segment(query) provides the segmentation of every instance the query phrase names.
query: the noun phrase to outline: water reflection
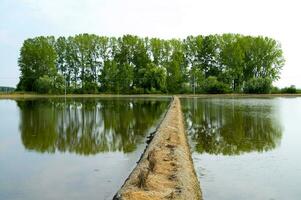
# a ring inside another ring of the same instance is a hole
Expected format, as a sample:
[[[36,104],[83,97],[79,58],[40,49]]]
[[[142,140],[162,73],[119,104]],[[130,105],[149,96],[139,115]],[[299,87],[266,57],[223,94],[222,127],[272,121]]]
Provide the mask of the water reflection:
[[[281,128],[277,119],[273,104],[264,103],[269,100],[243,99],[182,99],[182,108],[185,116],[187,128],[195,151],[202,153],[229,155],[238,155],[243,153],[256,151],[261,152],[271,150],[278,146],[281,140],[282,134]]]
[[[138,143],[141,143],[149,129],[155,125],[159,118],[167,108],[168,100],[163,100],[123,99],[118,99],[67,99],[66,101],[62,99],[52,99],[17,101],[17,104],[20,110],[20,129],[22,141],[26,149],[41,152],[53,153],[57,150],[61,152],[72,152],[85,155],[94,154],[101,152],[113,151],[132,152],[136,149]]]

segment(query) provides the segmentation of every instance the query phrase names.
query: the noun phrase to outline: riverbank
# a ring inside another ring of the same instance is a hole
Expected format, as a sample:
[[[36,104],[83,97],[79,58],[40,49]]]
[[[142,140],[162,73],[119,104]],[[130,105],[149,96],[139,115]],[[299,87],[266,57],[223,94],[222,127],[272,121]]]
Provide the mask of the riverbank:
[[[164,98],[173,96],[173,94],[78,94],[56,95],[36,94],[34,93],[0,93],[0,99],[14,99],[47,98],[95,98],[116,97],[128,97],[132,98],[147,97],[152,97],[157,98],[162,97]],[[218,97],[236,97],[234,98],[243,97],[255,97],[253,98],[259,97],[257,98],[264,97],[300,97],[301,95],[301,94],[243,94],[238,94],[186,94],[174,94],[181,98],[188,98],[195,97],[199,98]]]
[[[136,167],[114,198],[116,200],[149,200],[170,199],[193,200],[202,199],[200,187],[194,168],[185,130],[179,97],[175,97],[172,102],[168,111],[164,119],[158,128],[153,138],[141,158]]]
[[[128,94],[130,95],[124,94],[74,94],[60,95],[56,95],[36,94],[27,93],[21,94],[17,93],[5,94],[3,93],[2,95],[0,92],[0,99],[21,99],[40,98],[107,98],[115,97],[114,98],[122,97],[137,98],[141,97],[142,98],[147,97],[151,97],[155,98],[160,97],[167,98],[165,97],[170,97],[173,95],[163,94]]]
[[[200,98],[217,97],[228,98],[226,97],[233,98],[240,98],[238,97],[247,98],[257,98],[255,97],[261,98],[278,97],[300,97],[301,95],[301,94],[297,93],[299,94],[252,94],[236,93],[232,93],[230,94],[194,94],[181,94],[177,95],[178,97],[183,98],[190,98],[195,97]]]

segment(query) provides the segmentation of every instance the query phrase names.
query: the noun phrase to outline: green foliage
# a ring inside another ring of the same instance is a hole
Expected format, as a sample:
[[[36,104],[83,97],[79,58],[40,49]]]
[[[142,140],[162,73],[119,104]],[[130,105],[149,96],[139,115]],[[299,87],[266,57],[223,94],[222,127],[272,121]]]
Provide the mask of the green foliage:
[[[244,90],[245,93],[250,93],[263,94],[270,93],[272,88],[272,83],[271,79],[267,78],[253,78],[251,79],[245,83]]]
[[[209,76],[209,77],[205,79],[202,86],[201,86],[203,91],[206,93],[218,94],[225,93],[229,93],[230,91],[230,89],[228,85],[224,83],[217,80],[217,77],[213,76]]]
[[[25,40],[20,52],[19,65],[21,74],[17,89],[25,91],[33,91],[45,93],[61,92],[61,86],[53,87],[59,76],[68,93],[96,93],[100,92],[109,93],[189,93],[193,92],[220,93],[249,91],[245,86],[256,79],[260,80],[267,79],[272,82],[278,79],[284,61],[280,44],[271,38],[245,36],[237,34],[233,34],[198,36],[189,36],[183,40],[178,39],[164,40],[156,38],[142,38],[128,34],[118,38],[112,37],[99,36],[92,34],[80,34],[72,37],[60,37],[56,39],[52,37],[38,37]],[[263,89],[254,90],[249,86],[251,92],[262,92]],[[265,89],[269,91],[270,87]]]
[[[168,52],[169,50],[171,55],[168,61],[165,65],[164,65],[166,69],[167,73],[166,81],[167,87],[167,91],[171,93],[179,93],[183,88],[186,81],[187,75],[187,67],[185,63],[185,57],[183,49],[183,46],[180,40],[176,40],[174,39],[165,44],[169,45],[166,47]]]
[[[281,89],[281,93],[283,93],[296,94],[297,92],[297,90],[295,86],[293,85],[289,86],[291,87],[286,87]]]
[[[51,77],[45,75],[36,80],[35,85],[36,90],[38,93],[47,94],[59,94],[63,93],[65,87],[64,82],[65,82],[64,78],[60,75],[58,75]]]
[[[166,72],[164,68],[156,66],[155,64],[151,63],[146,66],[148,67],[139,70],[139,74],[141,74],[141,86],[147,90],[150,91],[156,91],[156,90],[164,92],[166,89]]]
[[[52,89],[53,81],[49,76],[45,75],[41,77],[34,83],[36,84],[37,92],[45,94],[50,93],[51,89]]]
[[[117,91],[118,72],[117,63],[113,61],[106,61],[102,70],[101,69],[100,81],[102,92],[107,92],[112,93]]]
[[[45,76],[43,75],[51,76],[56,73],[56,60],[57,56],[56,52],[54,48],[55,41],[54,37],[35,37],[37,38],[25,40],[21,49],[20,53],[20,57],[18,61],[20,68],[21,73],[20,80],[18,86],[18,90],[33,91],[37,91],[36,82],[39,78]]]
[[[281,91],[278,87],[274,87],[274,85],[271,90],[271,93],[274,94],[280,94],[281,92]]]

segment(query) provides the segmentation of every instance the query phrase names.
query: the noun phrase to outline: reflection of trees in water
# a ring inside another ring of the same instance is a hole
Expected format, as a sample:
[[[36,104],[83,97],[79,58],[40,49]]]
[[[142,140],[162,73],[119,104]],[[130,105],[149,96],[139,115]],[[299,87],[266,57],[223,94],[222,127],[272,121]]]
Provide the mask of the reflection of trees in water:
[[[238,103],[245,100],[222,100],[218,101],[197,99],[199,100],[187,99],[182,100],[183,109],[190,137],[196,151],[200,153],[231,155],[238,155],[242,153],[255,151],[259,152],[271,150],[278,146],[281,140],[282,134],[280,126],[275,118],[275,113],[273,113],[273,106],[270,104],[258,105],[254,104],[250,105],[241,103]],[[253,100],[257,102],[261,100]]]
[[[90,99],[79,99],[75,100],[67,99],[67,102],[59,99],[53,99],[49,100],[17,101],[20,111],[20,128],[22,140],[25,148],[41,152],[54,152],[58,150],[62,152],[73,152],[81,154],[95,154],[99,152],[116,151],[130,152],[134,151],[137,145],[142,142],[148,130],[155,125],[158,120],[167,107],[168,101],[148,100],[126,100],[108,99],[104,100]]]

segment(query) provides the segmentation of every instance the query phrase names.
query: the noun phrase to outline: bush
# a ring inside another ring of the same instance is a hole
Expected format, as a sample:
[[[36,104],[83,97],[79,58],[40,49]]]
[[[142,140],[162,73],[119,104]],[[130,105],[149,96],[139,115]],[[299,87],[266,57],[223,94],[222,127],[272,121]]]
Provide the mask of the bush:
[[[149,94],[158,94],[163,93],[159,90],[157,90],[153,87],[149,88],[151,89],[146,89],[146,93]]]
[[[204,80],[202,87],[201,85],[202,90],[206,93],[215,94],[229,93],[230,91],[230,87],[226,84],[217,80],[218,79],[214,76],[209,76],[208,78]]]
[[[180,94],[190,94],[194,91],[190,88],[192,87],[187,83],[186,83],[182,84],[182,85],[179,91]]]
[[[297,90],[295,86],[293,85],[289,86],[291,87],[286,87],[281,89],[281,93],[296,94],[297,92]]]
[[[271,92],[272,87],[272,83],[271,79],[267,78],[253,78],[251,79],[245,83],[244,87],[244,91],[245,93],[262,94],[266,94]]]
[[[36,81],[35,80],[35,85],[34,83],[37,92],[43,94],[59,94],[63,93],[64,89],[64,78],[60,75],[55,76],[51,77],[45,75],[41,77]]]
[[[53,82],[49,76],[45,75],[46,76],[41,77],[35,82],[35,86],[38,93],[47,94],[51,92],[52,86],[52,82]]]
[[[277,87],[272,87],[271,92],[273,94],[280,94],[281,92],[281,90]]]
[[[98,93],[98,87],[97,83],[93,82],[85,82],[85,84],[83,86],[81,93],[88,94],[93,94]]]
[[[138,87],[138,88],[134,86],[132,90],[132,93],[135,94],[144,94],[145,92],[144,93],[144,88]]]

